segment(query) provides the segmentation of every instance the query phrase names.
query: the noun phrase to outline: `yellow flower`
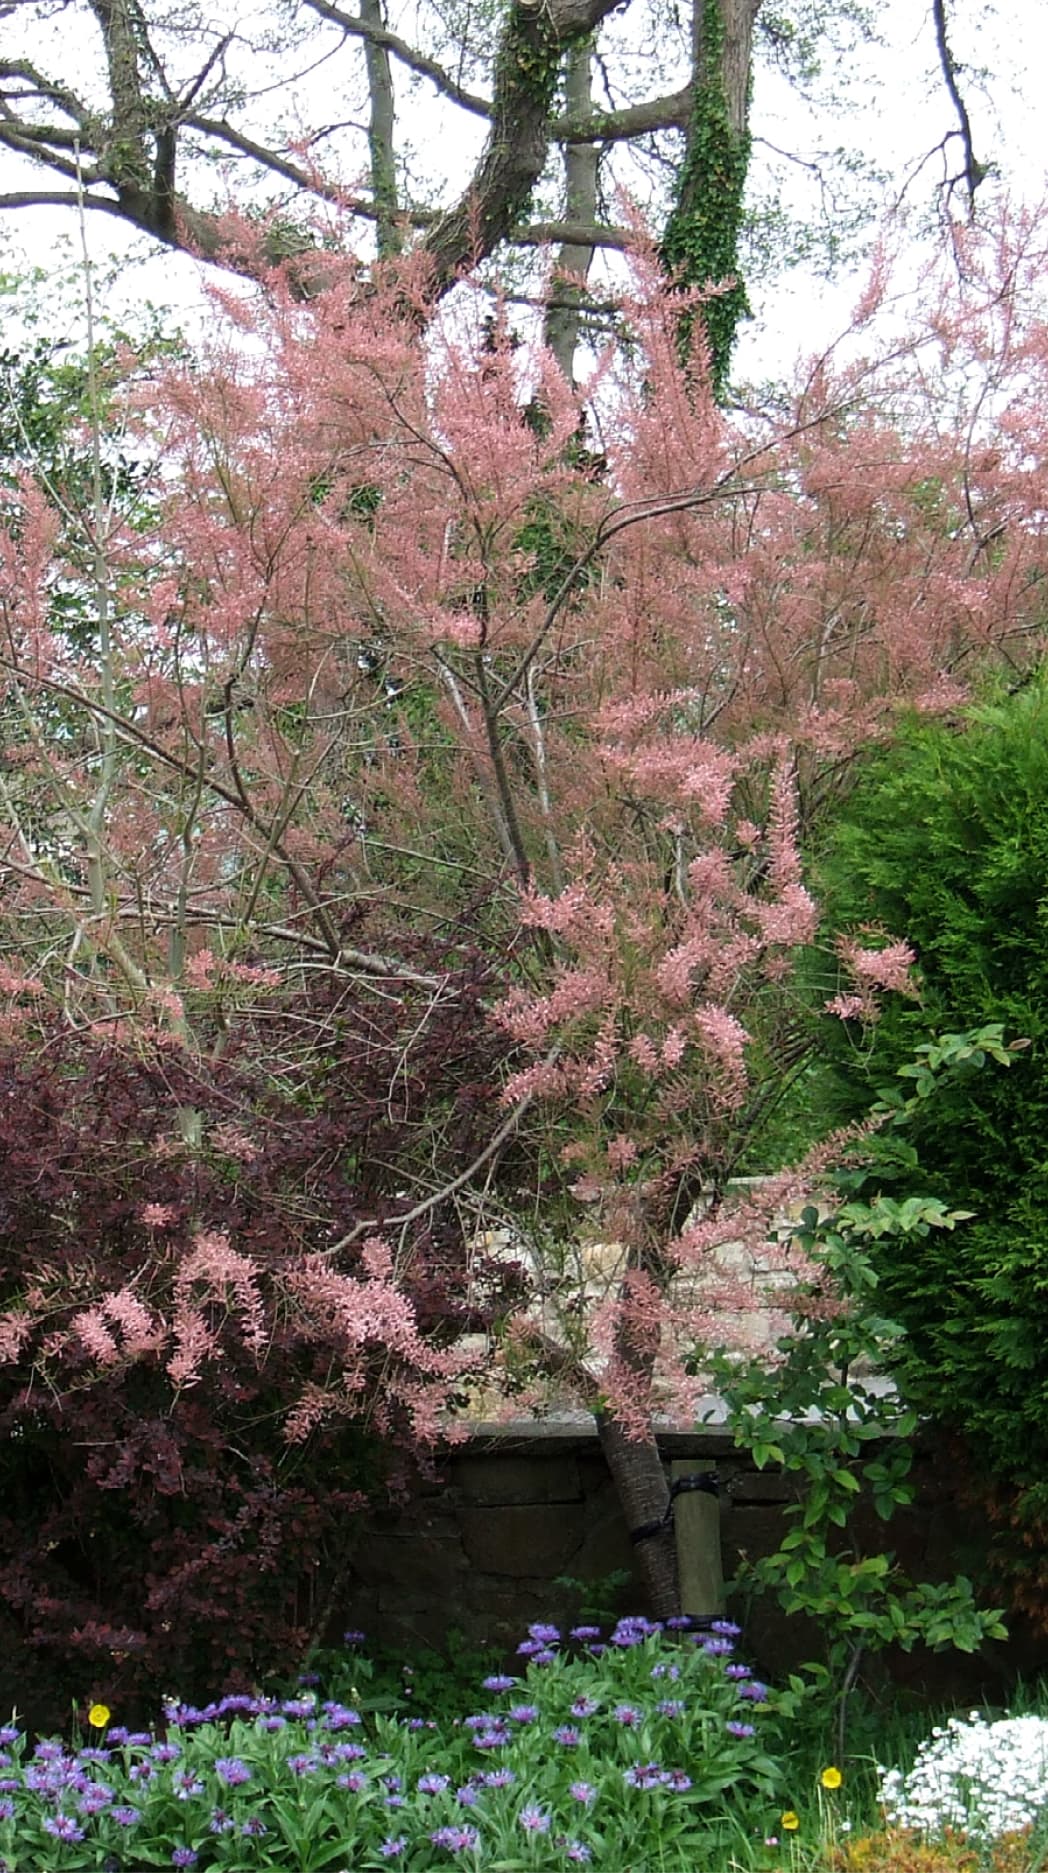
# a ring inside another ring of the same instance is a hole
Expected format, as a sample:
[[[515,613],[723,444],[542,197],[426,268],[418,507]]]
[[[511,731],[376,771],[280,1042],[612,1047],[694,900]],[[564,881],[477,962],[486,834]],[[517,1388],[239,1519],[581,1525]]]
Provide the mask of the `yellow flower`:
[[[103,1729],[109,1724],[111,1715],[110,1709],[102,1703],[97,1703],[92,1705],[88,1713],[88,1722],[93,1728]]]
[[[787,1810],[780,1815],[780,1825],[786,1831],[794,1831],[798,1829],[800,1825],[799,1817],[795,1811]]]
[[[823,1789],[834,1790],[840,1787],[843,1779],[841,1771],[835,1766],[827,1766],[821,1773],[820,1780]]]

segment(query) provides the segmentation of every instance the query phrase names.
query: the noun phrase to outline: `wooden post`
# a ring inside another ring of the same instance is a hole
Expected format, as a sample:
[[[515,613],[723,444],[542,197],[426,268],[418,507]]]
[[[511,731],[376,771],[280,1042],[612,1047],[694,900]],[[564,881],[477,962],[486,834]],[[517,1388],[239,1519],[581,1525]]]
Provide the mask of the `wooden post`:
[[[718,1497],[708,1490],[684,1490],[675,1498],[674,1509],[679,1586],[682,1612],[694,1615],[718,1615],[724,1612],[724,1590],[720,1536],[720,1509]],[[671,1464],[671,1481],[694,1474],[697,1466],[694,1461],[676,1461]]]

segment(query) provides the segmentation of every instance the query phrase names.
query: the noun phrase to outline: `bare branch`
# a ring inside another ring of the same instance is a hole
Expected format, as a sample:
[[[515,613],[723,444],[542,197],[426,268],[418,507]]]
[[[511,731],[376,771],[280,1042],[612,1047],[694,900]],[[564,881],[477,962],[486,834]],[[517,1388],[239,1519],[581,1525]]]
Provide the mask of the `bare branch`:
[[[463,109],[486,118],[491,115],[492,107],[490,101],[463,88],[438,62],[419,52],[399,35],[376,22],[347,13],[325,0],[305,0],[308,7],[318,15],[337,25],[347,34],[361,37],[391,54],[407,67],[432,81],[439,91]]]
[[[986,176],[987,169],[977,158],[974,151],[972,130],[968,111],[958,83],[961,68],[957,63],[948,42],[945,0],[933,0],[932,8],[939,62],[945,84],[958,119],[964,156],[963,178],[969,219],[974,218],[976,191]]]

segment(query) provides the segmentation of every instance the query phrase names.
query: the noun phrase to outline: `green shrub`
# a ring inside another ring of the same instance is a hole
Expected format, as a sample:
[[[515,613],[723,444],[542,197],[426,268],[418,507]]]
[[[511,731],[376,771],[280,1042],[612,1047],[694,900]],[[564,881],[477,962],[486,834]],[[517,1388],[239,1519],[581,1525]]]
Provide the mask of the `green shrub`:
[[[963,1434],[972,1470],[1004,1525],[1014,1522],[1023,1532],[1011,1555],[1022,1581],[1017,1600],[1048,1619],[1040,1588],[1032,1594],[1026,1542],[1048,1512],[1048,1339],[1043,1326],[1048,1277],[1048,817],[1048,683],[1042,678],[954,723],[916,721],[892,748],[872,759],[824,844],[818,883],[829,935],[905,936],[917,955],[920,998],[891,997],[873,1026],[825,1021],[822,1052],[828,1066],[816,1095],[842,1119],[857,1116],[922,1043],[938,1032],[1001,1024],[1007,1041],[1028,1044],[1008,1074],[956,1073],[927,1099],[911,1125],[912,1148],[900,1149],[880,1173],[881,1187],[903,1194],[918,1189],[975,1213],[972,1223],[953,1234],[893,1242],[878,1258],[882,1305],[906,1330],[900,1352],[909,1394],[942,1424]]]

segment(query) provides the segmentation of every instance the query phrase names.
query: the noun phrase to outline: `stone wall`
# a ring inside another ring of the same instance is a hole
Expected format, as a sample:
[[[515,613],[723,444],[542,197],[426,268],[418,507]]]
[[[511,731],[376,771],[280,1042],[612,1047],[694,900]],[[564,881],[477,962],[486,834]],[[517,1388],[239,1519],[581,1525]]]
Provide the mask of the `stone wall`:
[[[578,1618],[579,1594],[556,1583],[564,1576],[598,1585],[620,1570],[631,1577],[616,1595],[616,1611],[643,1607],[631,1546],[592,1426],[581,1421],[487,1428],[447,1454],[438,1480],[423,1486],[405,1509],[375,1512],[361,1525],[342,1620],[397,1650],[468,1643],[512,1651],[530,1621],[541,1619],[572,1622]],[[722,1431],[667,1435],[662,1441],[665,1458],[719,1474],[722,1571],[730,1583],[742,1554],[754,1558],[778,1545],[791,1490],[788,1479],[773,1471],[755,1472]],[[917,1457],[918,1501],[887,1528],[871,1516],[865,1535],[870,1549],[891,1545],[905,1566],[919,1577],[935,1579],[970,1570],[978,1560],[984,1533],[955,1502],[948,1470],[930,1449]],[[983,1659],[960,1662],[954,1654],[898,1660],[893,1675],[942,1695],[972,1699],[999,1694],[1019,1665],[1029,1671],[1033,1654],[1021,1641],[988,1649]],[[786,1620],[765,1605],[746,1606],[732,1600],[729,1609],[745,1625],[747,1662],[773,1677],[820,1652],[819,1633],[800,1620]]]

